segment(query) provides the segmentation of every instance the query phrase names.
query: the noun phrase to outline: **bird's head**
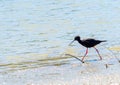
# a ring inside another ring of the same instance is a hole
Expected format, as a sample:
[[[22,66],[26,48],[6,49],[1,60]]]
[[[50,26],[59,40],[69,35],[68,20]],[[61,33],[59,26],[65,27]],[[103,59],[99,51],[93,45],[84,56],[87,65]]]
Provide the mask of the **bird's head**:
[[[80,40],[80,36],[76,36],[74,39],[74,42],[76,39],[76,41]]]
[[[80,36],[76,36],[73,41],[68,45],[70,45],[75,41],[79,41],[80,40]]]

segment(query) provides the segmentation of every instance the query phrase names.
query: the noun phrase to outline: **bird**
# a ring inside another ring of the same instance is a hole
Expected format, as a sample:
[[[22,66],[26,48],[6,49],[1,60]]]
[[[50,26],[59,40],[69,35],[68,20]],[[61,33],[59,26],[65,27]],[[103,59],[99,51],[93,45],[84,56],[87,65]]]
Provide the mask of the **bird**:
[[[98,40],[90,38],[81,40],[80,36],[75,36],[74,40],[68,45],[71,45],[74,41],[78,41],[78,43],[87,48],[85,53],[82,59],[82,62],[84,62],[84,59],[88,53],[88,48],[94,48],[98,54],[98,55],[101,61],[102,59],[102,58],[98,50],[95,46],[101,43],[102,42],[106,42],[106,40]]]

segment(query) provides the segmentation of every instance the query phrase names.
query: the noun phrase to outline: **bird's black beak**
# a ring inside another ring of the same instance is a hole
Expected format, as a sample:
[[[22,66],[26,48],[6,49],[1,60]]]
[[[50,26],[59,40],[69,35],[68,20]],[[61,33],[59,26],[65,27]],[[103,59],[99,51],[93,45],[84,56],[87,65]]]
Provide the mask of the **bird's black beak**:
[[[74,40],[68,45],[70,46],[75,40]]]

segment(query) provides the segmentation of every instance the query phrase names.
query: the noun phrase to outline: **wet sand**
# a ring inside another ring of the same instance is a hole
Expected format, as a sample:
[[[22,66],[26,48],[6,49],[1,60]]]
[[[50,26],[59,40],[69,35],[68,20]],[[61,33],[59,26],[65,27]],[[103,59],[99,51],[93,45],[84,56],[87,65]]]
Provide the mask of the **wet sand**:
[[[112,58],[110,59],[106,59],[101,61],[97,60],[89,60],[84,63],[82,63],[73,58],[69,58],[62,61],[58,60],[57,63],[49,61],[48,65],[46,66],[35,68],[20,69],[15,71],[10,70],[7,72],[5,72],[1,73],[0,77],[1,85],[119,85],[120,83],[120,69],[119,67],[120,63],[118,63],[116,59]],[[63,61],[65,62],[64,64],[62,63]],[[33,64],[29,64],[29,66],[31,65]],[[53,63],[52,65],[50,64]]]
[[[23,62],[19,61],[18,63],[9,64],[5,65],[1,65],[1,67],[6,68],[8,69],[1,70],[0,81],[2,82],[1,85],[41,85],[119,85],[120,83],[120,79],[119,81],[120,75],[120,64],[116,58],[111,55],[111,56],[104,54],[103,56],[102,54],[103,60],[99,60],[99,57],[96,55],[91,55],[89,54],[85,59],[85,63],[83,63],[72,57],[68,55],[57,56],[56,58],[49,58],[38,60],[37,61],[32,59],[32,61],[27,62]],[[78,55],[74,53],[73,50],[74,49],[69,49],[69,52],[67,49],[66,53],[77,57],[81,60],[82,56],[75,56]],[[114,49],[112,48],[111,48],[112,50]],[[116,49],[115,47],[114,50]],[[118,55],[117,57],[119,58]]]

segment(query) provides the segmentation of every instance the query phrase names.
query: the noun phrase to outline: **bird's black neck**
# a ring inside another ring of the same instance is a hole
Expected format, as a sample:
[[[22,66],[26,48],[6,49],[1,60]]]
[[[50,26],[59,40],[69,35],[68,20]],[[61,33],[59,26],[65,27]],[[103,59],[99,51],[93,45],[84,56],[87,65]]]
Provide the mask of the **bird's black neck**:
[[[82,42],[79,38],[79,40],[77,40],[81,45],[82,43]]]

